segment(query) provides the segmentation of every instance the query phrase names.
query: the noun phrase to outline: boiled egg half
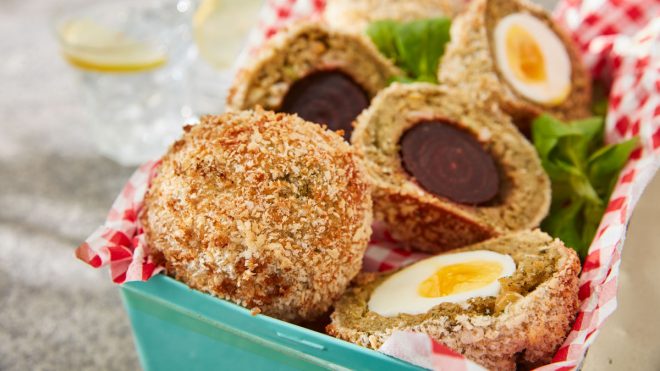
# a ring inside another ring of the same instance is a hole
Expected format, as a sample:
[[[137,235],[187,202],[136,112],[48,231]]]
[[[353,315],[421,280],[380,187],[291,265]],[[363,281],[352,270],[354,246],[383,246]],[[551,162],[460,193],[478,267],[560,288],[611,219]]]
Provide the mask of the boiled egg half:
[[[492,296],[497,296],[501,288],[498,279],[512,275],[517,268],[511,256],[485,250],[472,251],[440,255],[425,259],[409,266],[390,276],[377,287],[372,294],[368,303],[368,309],[385,317],[396,316],[403,313],[410,314],[423,314],[441,303],[463,303],[472,298]]]
[[[550,106],[558,105],[565,101],[571,91],[571,62],[565,46],[555,32],[545,23],[539,19],[527,13],[513,13],[501,19],[496,26],[494,32],[494,38],[496,62],[505,80],[521,95],[534,102]]]

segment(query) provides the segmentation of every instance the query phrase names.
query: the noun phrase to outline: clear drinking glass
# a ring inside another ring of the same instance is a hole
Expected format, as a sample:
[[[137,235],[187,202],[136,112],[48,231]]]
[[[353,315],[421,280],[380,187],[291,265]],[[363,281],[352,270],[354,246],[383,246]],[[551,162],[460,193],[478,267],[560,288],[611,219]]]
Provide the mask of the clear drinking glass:
[[[101,153],[125,165],[138,164],[161,155],[170,143],[180,135],[182,124],[194,120],[192,106],[193,94],[189,76],[191,65],[195,58],[192,37],[192,17],[198,2],[191,0],[160,0],[156,1],[117,1],[87,6],[63,12],[56,18],[56,30],[64,57],[75,67],[81,86],[83,101],[88,110],[93,139]]]
[[[249,34],[258,24],[259,14],[265,0],[201,0],[195,13],[193,21],[194,39],[200,58],[195,64],[193,72],[193,78],[195,82],[195,111],[201,113],[217,113],[223,110],[228,90],[238,66],[237,59],[246,46]]]

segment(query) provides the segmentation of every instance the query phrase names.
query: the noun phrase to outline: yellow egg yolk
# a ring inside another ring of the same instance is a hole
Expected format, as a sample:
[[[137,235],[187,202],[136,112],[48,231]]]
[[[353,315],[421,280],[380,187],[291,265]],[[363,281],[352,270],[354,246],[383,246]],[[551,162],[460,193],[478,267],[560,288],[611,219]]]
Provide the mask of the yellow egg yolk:
[[[513,25],[506,31],[506,53],[508,62],[516,77],[522,81],[529,83],[539,83],[547,80],[544,58],[540,48],[533,36],[522,27],[517,25]]]
[[[457,294],[481,288],[490,284],[499,278],[502,273],[503,269],[502,265],[496,261],[474,261],[443,266],[419,285],[417,291],[420,296],[428,298],[434,298]]]

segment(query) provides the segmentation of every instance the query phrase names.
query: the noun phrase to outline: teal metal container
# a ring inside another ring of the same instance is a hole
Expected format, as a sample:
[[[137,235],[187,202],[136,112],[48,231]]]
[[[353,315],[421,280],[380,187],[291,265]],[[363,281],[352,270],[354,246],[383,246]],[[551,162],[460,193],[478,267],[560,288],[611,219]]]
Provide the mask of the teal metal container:
[[[146,370],[252,370],[338,369],[421,370],[416,366],[374,351],[298,326],[263,315],[252,315],[248,309],[191,289],[185,285],[165,275],[158,275],[145,282],[129,282],[121,287],[122,298],[130,319],[141,365]]]

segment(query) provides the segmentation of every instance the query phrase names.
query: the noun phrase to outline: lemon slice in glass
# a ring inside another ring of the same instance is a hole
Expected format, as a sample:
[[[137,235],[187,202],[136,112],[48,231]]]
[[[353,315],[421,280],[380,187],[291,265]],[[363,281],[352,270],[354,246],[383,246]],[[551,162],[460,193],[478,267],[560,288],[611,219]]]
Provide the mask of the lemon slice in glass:
[[[262,4],[263,0],[203,0],[194,15],[193,24],[194,38],[201,57],[213,66],[219,69],[230,69],[247,40],[248,33],[253,26],[257,24],[258,14]]]
[[[136,40],[119,31],[115,31],[88,19],[76,19],[67,21],[60,27],[59,32],[63,47],[63,52],[67,60],[73,65],[79,68],[99,72],[138,72],[157,68],[168,62],[164,51],[146,42]]]

